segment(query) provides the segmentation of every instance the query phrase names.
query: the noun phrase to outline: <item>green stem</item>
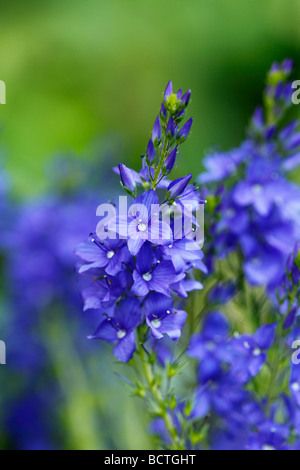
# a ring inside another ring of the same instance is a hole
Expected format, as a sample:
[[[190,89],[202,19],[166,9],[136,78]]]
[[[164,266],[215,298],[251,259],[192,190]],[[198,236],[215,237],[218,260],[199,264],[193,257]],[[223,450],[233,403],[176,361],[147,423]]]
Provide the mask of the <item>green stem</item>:
[[[158,184],[158,180],[161,172],[164,166],[165,161],[166,159],[167,153],[169,146],[168,139],[166,135],[166,125],[163,130],[164,134],[164,139],[161,147],[161,151],[159,160],[158,165],[155,171],[154,177],[152,183],[152,189],[156,188]]]
[[[169,433],[172,439],[172,443],[171,450],[184,450],[185,448],[178,435],[178,433],[171,416],[167,409],[166,402],[162,394],[155,375],[153,372],[152,366],[149,362],[149,358],[141,346],[139,350],[139,354],[141,361],[142,367],[147,383],[147,387],[151,394],[154,402],[158,410],[159,414],[162,418]]]

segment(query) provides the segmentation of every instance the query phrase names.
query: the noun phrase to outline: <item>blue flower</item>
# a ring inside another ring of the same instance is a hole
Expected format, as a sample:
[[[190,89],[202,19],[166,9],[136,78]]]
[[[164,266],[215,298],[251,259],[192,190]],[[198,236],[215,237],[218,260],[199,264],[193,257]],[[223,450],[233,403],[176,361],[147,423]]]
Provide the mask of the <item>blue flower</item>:
[[[180,196],[185,190],[192,177],[192,173],[188,175],[177,179],[170,183],[167,189],[169,193],[170,193],[169,198],[174,199]]]
[[[173,84],[169,81],[164,96],[164,100],[152,131],[152,136],[147,145],[146,156],[142,156],[142,167],[139,173],[121,164],[113,170],[119,175],[125,191],[135,198],[126,215],[119,213],[113,223],[109,223],[110,234],[115,240],[108,239],[102,240],[98,232],[98,236],[94,235],[92,240],[79,246],[75,254],[80,258],[79,271],[85,278],[88,286],[83,289],[84,310],[94,309],[107,314],[109,319],[104,320],[97,331],[97,336],[108,329],[107,324],[116,327],[115,320],[117,314],[114,310],[119,303],[134,296],[140,305],[141,316],[139,323],[127,329],[120,318],[118,322],[126,333],[126,340],[132,347],[132,335],[141,321],[146,331],[151,332],[153,337],[162,339],[165,334],[174,340],[179,338],[187,314],[180,308],[174,308],[174,297],[188,297],[188,292],[203,288],[203,284],[194,278],[193,269],[199,269],[206,273],[202,252],[193,231],[200,227],[195,214],[199,204],[204,204],[195,186],[189,185],[192,175],[185,176],[172,182],[165,177],[174,168],[179,144],[185,140],[191,128],[192,118],[179,130],[179,124],[182,120],[190,98],[190,90],[183,95],[181,90],[173,94]],[[160,308],[164,302],[170,305],[170,316]],[[184,215],[185,219],[180,221],[180,231],[175,217]],[[127,361],[132,355],[121,354],[122,360]],[[158,304],[154,307],[154,299]]]
[[[141,316],[140,303],[135,299],[125,299],[115,308],[113,316],[109,316],[102,322],[101,322],[96,331],[89,339],[98,339],[105,340],[112,343],[116,343],[114,350],[114,354],[117,359],[122,362],[128,362],[132,357],[136,348],[134,330],[139,324],[141,320]]]
[[[128,237],[128,249],[133,256],[137,255],[144,243],[148,240],[156,244],[166,244],[171,242],[172,238],[172,234],[169,225],[165,222],[159,220],[159,198],[153,190],[149,190],[134,200],[134,204],[129,208],[129,217],[119,217],[117,230],[118,230],[119,235]]]
[[[246,159],[247,155],[253,146],[250,142],[245,142],[240,148],[230,151],[226,153],[217,153],[210,155],[206,156],[203,161],[205,167],[207,171],[199,175],[198,179],[199,183],[204,184],[214,182],[221,181],[229,177],[236,172],[241,162]]]
[[[249,427],[262,425],[264,418],[261,405],[255,401],[254,397],[245,387],[253,377],[257,375],[266,360],[266,351],[270,349],[274,341],[277,324],[264,325],[253,335],[229,336],[230,328],[229,323],[220,312],[213,312],[205,318],[201,333],[193,336],[189,344],[188,355],[198,360],[198,384],[195,390],[189,419],[196,420],[202,419],[210,413],[215,417],[223,420],[216,427],[211,430],[213,446],[222,447],[222,435],[226,443],[230,440],[231,446],[245,448],[249,441]]]
[[[126,244],[123,240],[115,239],[108,239],[102,242],[101,243],[95,234],[90,241],[80,244],[77,248],[75,254],[83,260],[83,262],[89,262],[86,264],[82,264],[77,272],[82,273],[87,271],[87,270],[99,268],[103,268],[107,274],[114,276],[120,272],[123,268],[123,264],[129,260],[130,255]]]
[[[223,375],[223,363],[230,362],[232,356],[228,346],[229,324],[223,315],[219,312],[213,312],[206,317],[201,334],[197,334],[192,337],[187,351],[188,355],[195,358],[199,361],[198,376],[200,383],[203,384],[210,380],[215,380],[219,378]]]
[[[289,450],[289,446],[287,443],[290,433],[289,426],[287,425],[280,424],[271,420],[265,420],[259,427],[257,432],[250,435],[248,443],[246,446],[246,450]]]
[[[145,303],[146,321],[152,332],[153,337],[160,340],[165,333],[173,340],[178,340],[181,335],[181,331],[187,318],[187,313],[182,310],[173,309],[173,300],[161,294],[155,293],[151,293],[148,297]]]
[[[269,295],[279,285],[282,275],[282,267],[286,261],[290,247],[300,236],[300,222],[299,218],[300,196],[299,188],[287,180],[286,173],[300,163],[299,152],[300,142],[297,122],[293,121],[282,127],[282,119],[284,114],[291,105],[290,95],[291,87],[288,82],[290,61],[289,66],[276,64],[271,70],[267,80],[268,83],[264,108],[257,108],[252,119],[246,140],[237,149],[224,153],[218,152],[205,158],[204,164],[207,170],[198,177],[199,182],[209,185],[206,191],[207,206],[210,211],[210,231],[206,246],[206,251],[211,269],[216,258],[225,258],[230,252],[235,251],[243,258],[242,262],[247,280],[254,285],[267,285]]]
[[[232,367],[237,376],[244,377],[243,381],[247,382],[250,377],[254,377],[258,374],[265,363],[267,358],[266,352],[270,349],[274,341],[277,323],[264,325],[258,329],[254,335],[245,334],[231,340],[231,345],[233,349],[238,355],[238,361],[234,361]]]
[[[107,275],[103,272],[97,273],[92,275],[93,283],[82,290],[82,295],[84,302],[84,310],[95,309],[100,309],[102,310],[113,305],[118,299],[121,296],[128,290],[130,290],[132,283],[132,278],[130,274],[126,269],[115,276],[111,276]]]
[[[137,256],[136,268],[133,273],[133,277],[134,283],[130,291],[135,295],[140,296],[144,296],[151,291],[159,292],[167,296],[170,296],[170,288],[172,288],[172,284],[176,283],[185,277],[185,273],[179,274],[177,275],[171,261],[165,261],[155,260],[154,257],[153,252],[149,243],[145,243]]]
[[[233,193],[233,200],[237,205],[244,206],[253,205],[258,214],[262,216],[267,216],[270,212],[273,204],[281,203],[281,201],[289,197],[289,192],[293,186],[290,183],[279,177],[278,170],[278,162],[273,162],[271,163],[258,158],[249,165],[249,166],[245,180],[237,184]]]
[[[265,246],[256,244],[255,248],[252,252],[245,244],[250,238],[246,238],[242,240],[245,255],[244,270],[249,283],[253,285],[262,285],[277,286],[282,276],[282,267],[284,263],[284,258],[279,250]]]
[[[197,269],[207,272],[206,267],[202,261],[203,257],[204,257],[203,252],[199,249],[199,245],[193,240],[183,237],[174,240],[170,245],[161,246],[160,249],[165,259],[170,259],[175,269],[176,273],[184,272],[188,271],[191,266],[197,264]]]

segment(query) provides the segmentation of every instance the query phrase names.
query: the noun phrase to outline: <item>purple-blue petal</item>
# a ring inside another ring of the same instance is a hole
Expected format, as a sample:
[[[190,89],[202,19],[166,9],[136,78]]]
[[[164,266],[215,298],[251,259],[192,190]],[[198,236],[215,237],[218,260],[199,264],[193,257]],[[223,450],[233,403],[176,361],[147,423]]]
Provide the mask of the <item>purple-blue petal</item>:
[[[178,147],[175,147],[169,154],[165,162],[165,166],[168,171],[171,171],[174,167],[176,161],[177,151]]]
[[[131,332],[118,342],[118,343],[114,348],[114,354],[116,358],[120,361],[125,363],[129,362],[131,358],[132,358],[136,348],[135,341],[135,337],[133,332]]]

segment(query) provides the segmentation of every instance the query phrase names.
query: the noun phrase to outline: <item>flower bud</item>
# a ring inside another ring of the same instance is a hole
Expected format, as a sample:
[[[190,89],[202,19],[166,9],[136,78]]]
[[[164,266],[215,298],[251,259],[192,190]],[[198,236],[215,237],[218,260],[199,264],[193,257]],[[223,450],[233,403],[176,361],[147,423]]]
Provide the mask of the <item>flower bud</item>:
[[[176,125],[172,117],[173,116],[171,116],[168,122],[166,130],[166,134],[170,139],[170,137],[174,137]]]
[[[165,162],[165,168],[169,171],[171,171],[174,167],[176,159],[177,153],[177,151],[178,147],[175,147],[170,153],[167,158]]]
[[[169,198],[173,199],[179,196],[183,193],[192,177],[192,174],[187,175],[187,176],[177,179],[170,183],[170,184],[167,189],[169,194]]]
[[[136,185],[134,177],[132,170],[127,167],[123,164],[119,164],[119,168],[122,185],[126,188],[131,192],[134,193],[135,191]]]
[[[155,149],[152,139],[150,139],[148,144],[146,154],[147,152],[147,157],[150,163],[152,163],[156,156]]]
[[[165,90],[164,95],[164,100],[166,101],[173,92],[173,90],[172,81],[169,81]]]
[[[191,94],[191,90],[188,90],[183,96],[181,99],[181,104],[184,104],[185,107],[187,107],[189,103]]]
[[[187,138],[190,132],[191,127],[193,122],[193,118],[192,116],[180,130],[178,135],[178,139],[180,142],[184,142]]]
[[[167,117],[167,112],[165,107],[163,103],[161,104],[161,108],[160,115],[161,119],[165,121]]]
[[[161,124],[159,116],[158,115],[155,121],[152,133],[152,140],[155,146],[156,145],[161,141]]]

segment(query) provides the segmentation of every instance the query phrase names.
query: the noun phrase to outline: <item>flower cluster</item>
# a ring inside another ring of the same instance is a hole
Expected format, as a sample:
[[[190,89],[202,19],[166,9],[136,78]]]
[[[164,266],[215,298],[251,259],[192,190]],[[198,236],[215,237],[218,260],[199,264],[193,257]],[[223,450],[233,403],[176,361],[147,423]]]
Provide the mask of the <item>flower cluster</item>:
[[[207,253],[212,262],[217,258],[223,258],[230,252],[235,251],[242,260],[244,273],[249,283],[253,285],[267,285],[270,291],[279,285],[282,275],[282,267],[286,260],[292,245],[296,242],[299,236],[300,191],[296,185],[287,180],[286,174],[299,164],[300,135],[297,120],[283,125],[282,120],[291,106],[291,84],[288,80],[292,69],[291,61],[286,61],[281,65],[275,64],[269,73],[264,98],[264,107],[256,110],[250,124],[247,138],[240,147],[226,153],[217,153],[206,157],[204,161],[207,171],[198,176],[198,181],[207,186],[208,210],[211,214],[210,227],[210,242],[207,246]]]
[[[204,161],[207,170],[197,180],[202,184],[201,195],[206,201],[206,257],[204,266],[199,240],[192,236],[200,228],[195,209],[204,202],[195,186],[190,184],[191,174],[171,182],[167,176],[174,167],[179,146],[189,134],[192,120],[180,126],[191,94],[174,93],[171,81],[167,86],[159,115],[156,119],[140,171],[136,172],[121,164],[114,170],[120,177],[123,188],[134,201],[126,215],[121,211],[99,223],[90,240],[78,247],[77,254],[80,258],[79,270],[89,284],[83,292],[85,310],[96,309],[104,318],[91,338],[105,340],[114,344],[114,354],[122,362],[131,362],[138,374],[137,382],[130,384],[134,394],[145,399],[152,409],[152,432],[160,437],[160,443],[171,449],[238,449],[279,450],[300,448],[300,359],[290,360],[300,333],[299,289],[300,281],[299,244],[294,245],[300,236],[300,189],[286,177],[299,163],[300,134],[297,121],[282,123],[291,104],[290,60],[273,66],[268,76],[263,107],[256,110],[250,124],[247,138],[238,149],[208,156]],[[175,354],[174,341],[179,338],[188,314],[182,309],[188,293],[202,288],[202,284],[194,277],[196,268],[208,274],[201,304],[193,305],[192,336],[185,345],[182,340],[179,354]],[[171,380],[181,372],[183,354],[195,368],[188,368],[184,394],[170,386]],[[176,215],[183,212],[186,216],[180,225]],[[268,290],[253,288],[262,285]]]
[[[251,122],[247,139],[239,148],[224,154],[219,153],[205,158],[207,172],[200,174],[199,182],[206,185],[208,227],[207,262],[213,282],[202,312],[203,320],[201,331],[191,338],[186,354],[197,360],[197,378],[189,390],[188,399],[178,397],[170,403],[168,411],[174,423],[181,448],[192,449],[294,450],[300,448],[300,359],[297,349],[300,345],[299,303],[300,267],[298,242],[290,255],[290,248],[299,238],[299,188],[287,180],[287,174],[299,164],[300,134],[297,130],[298,123],[294,121],[282,127],[281,121],[291,104],[291,84],[287,82],[292,67],[289,60],[280,65],[275,64],[271,70],[265,95],[265,107],[257,109]],[[236,253],[234,268],[235,278],[227,280],[218,271],[217,259],[223,259],[232,252]],[[174,439],[164,420],[159,417],[153,421],[152,430],[168,446],[174,445]],[[268,300],[263,293],[262,303],[257,302],[257,292],[243,282],[243,275],[250,285],[263,285],[268,287]],[[165,366],[177,367],[172,355],[163,351],[162,361]],[[240,322],[230,310],[246,299],[242,307],[243,318]],[[211,309],[227,302],[230,322],[224,313]],[[255,304],[265,306],[255,312]]]
[[[274,341],[277,323],[263,325],[254,335],[246,334],[230,336],[230,323],[220,311],[208,313],[204,321],[202,331],[191,338],[187,352],[188,356],[197,359],[197,382],[190,392],[188,400],[182,400],[175,411],[179,432],[186,448],[244,448],[248,446],[249,433],[263,422],[264,416],[262,407],[249,388],[249,384],[261,371],[267,360],[267,353]],[[154,423],[154,433],[162,432],[167,443],[170,438],[160,419]],[[203,433],[203,426],[210,428],[208,434]]]
[[[87,337],[114,344],[114,356],[132,371],[124,379],[134,395],[144,399],[151,413],[153,434],[159,437],[159,446],[173,450],[229,449],[266,450],[300,450],[300,189],[287,178],[300,162],[300,134],[297,121],[289,120],[292,92],[290,78],[293,63],[286,61],[272,66],[268,75],[263,106],[256,110],[251,120],[245,141],[236,149],[207,156],[204,162],[206,169],[198,178],[202,193],[192,181],[191,174],[172,180],[171,173],[176,166],[181,147],[190,134],[193,118],[185,120],[191,93],[174,92],[172,82],[168,83],[138,172],[121,163],[114,169],[125,195],[119,198],[119,203],[97,205],[112,194],[113,183],[104,195],[96,190],[94,180],[100,172],[108,184],[106,168],[85,167],[71,159],[57,160],[56,168],[48,173],[51,189],[44,197],[12,204],[9,198],[7,179],[0,167],[0,266],[5,289],[1,289],[1,336],[9,345],[8,387],[1,396],[3,404],[2,421],[8,447],[43,449],[60,447],[57,423],[63,422],[72,443],[79,448],[118,446],[121,441],[115,429],[107,429],[103,441],[95,416],[100,412],[107,423],[119,422],[121,407],[105,408],[108,403],[88,394],[102,387],[104,395],[111,396],[104,379],[113,359],[101,344],[103,374],[99,374],[99,362],[87,354],[99,348],[97,342],[88,342],[81,330],[95,331]],[[204,204],[206,208],[206,244],[202,253]],[[87,314],[83,316],[80,289]],[[80,276],[74,277],[74,260]]]
[[[297,243],[295,248],[289,257],[285,267],[285,272],[279,287],[276,292],[275,313],[277,328],[274,344],[269,352],[267,365],[269,374],[264,375],[263,379],[269,378],[267,391],[260,382],[257,392],[261,390],[260,402],[264,415],[264,419],[256,429],[252,429],[247,445],[251,449],[259,449],[263,448],[275,450],[300,450],[300,428],[299,424],[300,408],[300,383],[299,352],[293,350],[300,346],[299,337],[299,289],[300,285],[299,256],[299,247]]]
[[[193,278],[193,269],[207,270],[202,261],[203,255],[198,243],[193,236],[199,225],[194,213],[197,206],[203,204],[195,186],[190,184],[192,174],[170,182],[168,176],[175,165],[179,145],[184,142],[190,133],[192,118],[181,126],[190,98],[190,91],[182,95],[181,89],[175,94],[170,81],[165,91],[162,105],[153,127],[152,134],[147,146],[146,153],[142,158],[142,168],[138,173],[122,164],[114,170],[120,177],[122,186],[128,195],[134,199],[126,215],[119,213],[116,218],[107,222],[107,233],[99,234],[99,226],[89,241],[79,246],[76,253],[82,259],[78,270],[92,281],[83,291],[84,309],[96,309],[103,315],[103,319],[92,337],[115,343],[114,354],[120,361],[127,362],[131,359],[136,348],[136,332],[138,327],[148,326],[146,336],[151,332],[152,338],[162,338],[165,334],[175,341],[179,338],[187,316],[176,299],[185,299],[189,291],[201,289],[203,285]]]
[[[72,158],[66,158],[57,162],[61,166],[68,167],[68,183],[60,171],[60,182],[56,177],[56,184],[60,186],[60,190],[48,189],[47,195],[17,204],[11,204],[9,211],[10,218],[4,219],[6,223],[1,234],[1,239],[5,244],[6,264],[4,274],[6,280],[8,297],[5,307],[9,314],[1,325],[1,339],[9,339],[9,375],[12,385],[10,394],[6,399],[6,405],[3,418],[11,444],[21,449],[44,449],[57,447],[57,433],[47,416],[50,409],[54,420],[58,418],[59,409],[58,404],[62,398],[62,390],[53,370],[55,360],[52,356],[51,330],[55,324],[56,335],[61,334],[64,341],[64,323],[67,322],[69,333],[82,353],[87,358],[87,348],[81,332],[84,325],[82,318],[82,304],[78,287],[74,280],[74,252],[77,245],[89,232],[89,226],[97,221],[93,209],[101,196],[93,189],[89,194],[83,193],[78,181],[70,188],[70,175],[75,175],[76,160]],[[87,165],[85,172],[87,177],[90,169]],[[42,384],[36,391],[38,382]],[[62,360],[59,367],[64,368]],[[51,177],[50,170],[47,177]],[[64,394],[68,393],[64,387]]]
[[[222,312],[216,311],[208,313],[204,320],[201,332],[194,335],[191,339],[187,351],[188,356],[197,360],[197,379],[190,391],[188,399],[178,398],[176,407],[171,410],[178,434],[185,449],[248,450],[298,450],[300,446],[300,380],[299,353],[294,355],[299,359],[294,364],[291,360],[292,346],[294,339],[299,337],[299,315],[294,313],[294,295],[291,301],[291,284],[286,284],[287,279],[294,284],[293,292],[299,293],[299,269],[297,265],[297,257],[293,255],[289,260],[287,267],[287,275],[280,288],[281,299],[285,302],[287,296],[290,300],[284,314],[279,305],[273,322],[264,324],[256,330],[254,334],[240,334],[236,331],[232,335],[232,327]],[[167,446],[172,442],[172,438],[161,417],[153,421],[152,430]],[[168,359],[171,363],[175,360],[169,354]],[[287,290],[283,296],[284,285]]]

